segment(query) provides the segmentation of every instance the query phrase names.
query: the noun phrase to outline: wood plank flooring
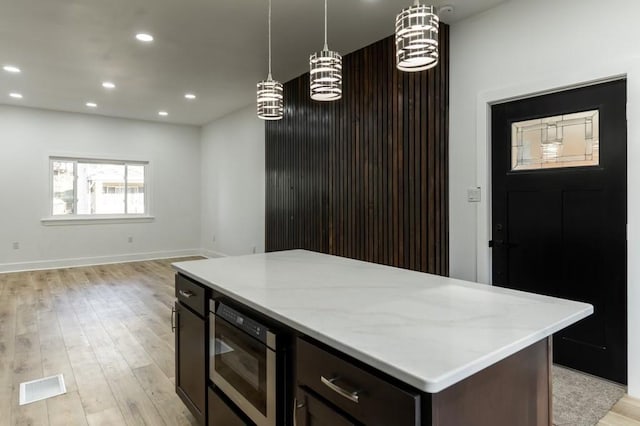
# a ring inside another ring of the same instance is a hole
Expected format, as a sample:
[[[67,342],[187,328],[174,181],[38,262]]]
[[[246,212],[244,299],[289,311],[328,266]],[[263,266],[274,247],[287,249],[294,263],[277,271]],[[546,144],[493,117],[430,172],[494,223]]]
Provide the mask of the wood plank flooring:
[[[625,396],[620,400],[604,418],[599,421],[598,426],[640,426],[640,400]]]
[[[0,425],[196,425],[195,420],[175,394],[174,383],[174,338],[170,326],[171,307],[174,301],[174,278],[170,265],[175,259],[132,263],[5,274],[0,274]],[[68,391],[65,395],[22,406],[18,405],[19,383],[63,372]],[[599,426],[640,426],[640,401],[625,396],[600,422]]]
[[[175,394],[174,383],[174,338],[170,325],[171,308],[174,301],[174,281],[169,259],[143,262],[42,271],[0,274],[0,425],[196,425],[195,420]],[[19,383],[59,373],[63,373],[67,389],[66,395],[22,406],[18,405]]]

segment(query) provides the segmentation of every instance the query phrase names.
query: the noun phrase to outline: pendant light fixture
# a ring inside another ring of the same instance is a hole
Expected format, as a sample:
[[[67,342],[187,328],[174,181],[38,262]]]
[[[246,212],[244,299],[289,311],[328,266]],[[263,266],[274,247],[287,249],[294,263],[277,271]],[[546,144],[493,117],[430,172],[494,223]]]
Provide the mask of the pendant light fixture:
[[[283,106],[283,86],[280,82],[273,80],[271,69],[271,0],[269,0],[268,23],[269,60],[268,76],[266,80],[260,81],[257,85],[257,114],[260,119],[267,120],[279,120],[283,118],[284,107]]]
[[[340,54],[328,49],[327,36],[327,0],[324,0],[324,47],[322,51],[317,52],[310,56],[310,96],[313,100],[322,101],[333,101],[342,98],[342,58]]]
[[[396,49],[396,62],[398,70],[413,72],[425,70],[435,67],[438,62],[438,42],[439,20],[435,7],[419,4],[419,0],[415,0],[414,5],[404,9],[397,15],[395,35]]]

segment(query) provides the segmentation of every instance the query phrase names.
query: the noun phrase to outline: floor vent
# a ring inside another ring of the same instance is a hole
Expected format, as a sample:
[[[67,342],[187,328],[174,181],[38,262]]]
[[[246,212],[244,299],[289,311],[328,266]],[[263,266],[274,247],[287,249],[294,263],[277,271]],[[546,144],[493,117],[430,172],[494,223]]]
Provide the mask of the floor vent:
[[[63,374],[57,375],[22,383],[20,385],[19,404],[23,405],[42,400],[60,395],[66,393],[66,387],[64,381]]]

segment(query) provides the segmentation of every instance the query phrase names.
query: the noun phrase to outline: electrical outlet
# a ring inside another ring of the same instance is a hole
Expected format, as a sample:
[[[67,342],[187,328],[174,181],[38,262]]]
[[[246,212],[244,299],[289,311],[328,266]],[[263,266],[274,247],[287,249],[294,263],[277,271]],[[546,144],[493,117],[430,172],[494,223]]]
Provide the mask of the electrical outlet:
[[[481,190],[480,186],[475,188],[471,188],[467,189],[467,201],[470,202],[477,203],[481,201]]]
[[[130,236],[128,238],[128,243],[133,243],[133,238],[134,237]]]
[[[18,242],[13,242],[12,246],[14,250],[16,250],[20,249],[20,243]]]
[[[252,246],[252,253],[255,254],[257,249],[257,248],[256,246]]]

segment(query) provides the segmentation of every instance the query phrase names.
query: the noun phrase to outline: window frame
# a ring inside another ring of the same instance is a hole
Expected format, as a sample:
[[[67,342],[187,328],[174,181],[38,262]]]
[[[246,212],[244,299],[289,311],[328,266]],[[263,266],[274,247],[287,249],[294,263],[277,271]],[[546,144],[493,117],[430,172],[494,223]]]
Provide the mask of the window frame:
[[[144,221],[151,221],[155,218],[150,214],[151,209],[150,202],[150,162],[142,160],[130,160],[103,158],[82,157],[59,155],[49,155],[48,160],[48,188],[47,215],[41,221],[47,225],[64,224],[111,223],[123,223]],[[77,214],[78,204],[78,164],[97,164],[120,165],[124,166],[124,213],[106,214]],[[73,163],[73,213],[63,215],[54,215],[53,197],[54,193],[54,173],[53,166],[54,162],[66,162]],[[144,213],[128,213],[128,191],[129,187],[127,166],[144,166]]]

